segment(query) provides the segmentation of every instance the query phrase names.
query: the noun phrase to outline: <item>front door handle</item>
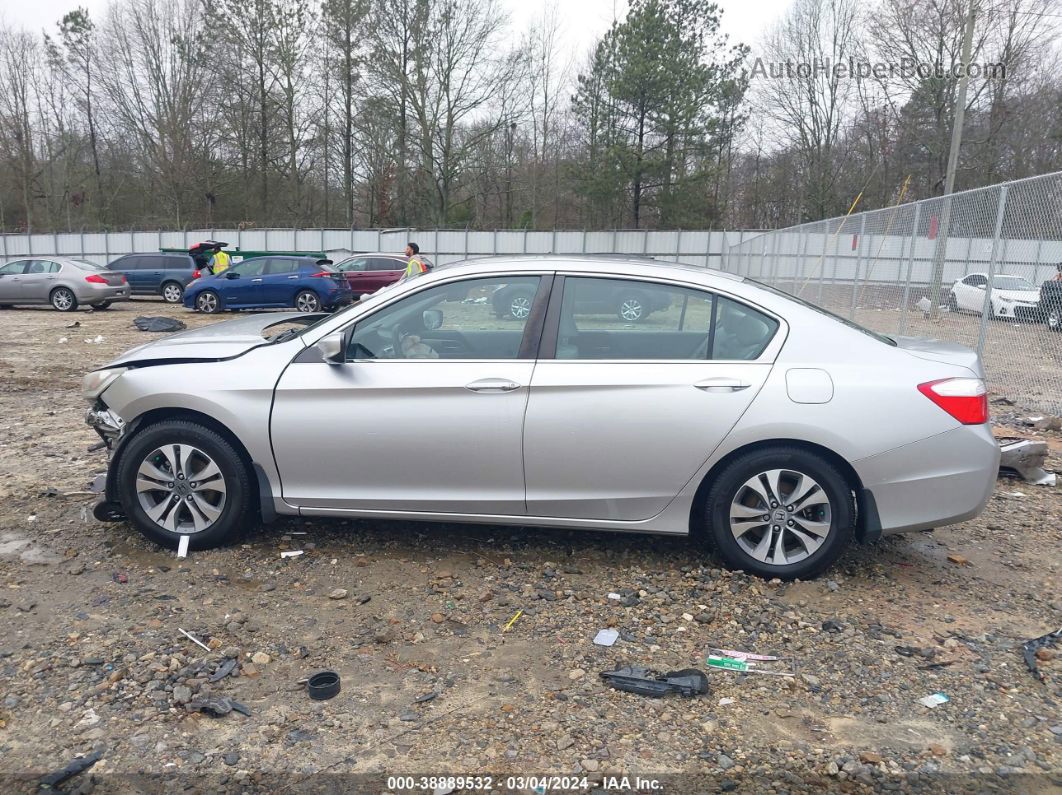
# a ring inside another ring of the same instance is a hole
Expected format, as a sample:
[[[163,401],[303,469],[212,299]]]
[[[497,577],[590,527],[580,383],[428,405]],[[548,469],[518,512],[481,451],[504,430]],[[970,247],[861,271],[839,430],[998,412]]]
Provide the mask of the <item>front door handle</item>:
[[[479,393],[501,393],[510,392],[520,388],[520,384],[508,379],[500,378],[485,378],[473,382],[466,385],[465,388],[471,391]]]
[[[254,278],[250,281],[253,283],[260,283],[264,280],[261,278]]]
[[[296,280],[300,278],[300,276],[296,275],[286,277],[290,280]]]
[[[716,393],[725,392],[736,392],[749,388],[750,384],[734,378],[719,377],[702,380],[693,385],[703,391]]]

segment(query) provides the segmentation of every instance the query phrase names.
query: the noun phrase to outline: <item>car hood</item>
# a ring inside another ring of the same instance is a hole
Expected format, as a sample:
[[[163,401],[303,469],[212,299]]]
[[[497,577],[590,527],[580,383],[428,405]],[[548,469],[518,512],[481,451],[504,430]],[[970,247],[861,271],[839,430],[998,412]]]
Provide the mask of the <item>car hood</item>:
[[[211,361],[231,358],[242,354],[251,349],[268,343],[261,333],[268,327],[288,322],[295,319],[313,321],[319,317],[298,312],[285,312],[250,315],[181,332],[132,348],[110,363],[106,367],[124,366],[138,363],[184,361]]]
[[[1039,290],[1011,290],[993,289],[993,296],[1002,299],[1024,302],[1035,303],[1039,301]]]

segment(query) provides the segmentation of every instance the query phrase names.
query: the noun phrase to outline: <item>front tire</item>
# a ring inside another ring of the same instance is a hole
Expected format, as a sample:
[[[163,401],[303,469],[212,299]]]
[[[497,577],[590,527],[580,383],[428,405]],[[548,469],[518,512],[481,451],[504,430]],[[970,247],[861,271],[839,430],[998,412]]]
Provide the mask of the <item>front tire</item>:
[[[207,314],[214,314],[222,311],[220,298],[217,293],[211,290],[205,290],[196,297],[195,302],[195,306],[198,311]]]
[[[70,289],[65,287],[58,287],[50,293],[50,304],[57,310],[63,312],[70,312],[75,311],[78,307],[78,302],[76,297]]]
[[[820,456],[797,447],[778,446],[749,452],[736,458],[715,480],[706,499],[707,522],[717,549],[727,566],[766,578],[794,579],[814,577],[829,568],[852,540],[855,513],[851,491],[843,476],[833,465]]]
[[[165,547],[176,548],[183,536],[188,536],[191,549],[207,549],[233,542],[252,522],[254,493],[248,468],[232,445],[217,432],[192,421],[172,420],[149,426],[127,443],[117,469],[117,493],[126,516],[146,537]]]
[[[311,290],[302,290],[295,296],[294,303],[294,307],[297,311],[305,313],[313,313],[321,311],[321,301],[317,294]]]
[[[178,283],[174,282],[166,282],[161,289],[161,295],[167,303],[174,304],[179,304],[183,302],[184,294],[184,287]]]

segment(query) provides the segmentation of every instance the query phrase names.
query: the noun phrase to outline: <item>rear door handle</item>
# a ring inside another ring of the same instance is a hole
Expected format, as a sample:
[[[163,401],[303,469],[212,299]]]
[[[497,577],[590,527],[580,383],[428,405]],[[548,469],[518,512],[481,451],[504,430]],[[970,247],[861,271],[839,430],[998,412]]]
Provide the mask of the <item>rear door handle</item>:
[[[300,278],[298,275],[292,275],[287,277],[290,280],[296,280]]]
[[[702,380],[693,385],[703,391],[716,393],[725,392],[734,392],[741,391],[748,388],[750,384],[734,378],[719,377]]]
[[[259,283],[263,281],[263,279],[261,278],[254,278],[250,281],[253,283]]]
[[[520,384],[508,379],[500,378],[485,378],[473,382],[466,385],[465,388],[471,391],[479,393],[503,393],[513,391],[520,388]]]

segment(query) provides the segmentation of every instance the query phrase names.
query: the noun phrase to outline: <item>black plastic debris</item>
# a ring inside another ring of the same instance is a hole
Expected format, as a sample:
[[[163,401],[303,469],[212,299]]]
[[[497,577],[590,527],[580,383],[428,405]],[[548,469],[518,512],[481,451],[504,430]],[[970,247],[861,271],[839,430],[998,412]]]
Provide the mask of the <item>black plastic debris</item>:
[[[85,756],[74,760],[62,769],[43,777],[39,783],[39,792],[56,793],[60,791],[55,788],[60,784],[90,768],[103,757],[103,751],[95,751]]]
[[[186,709],[191,712],[201,712],[211,717],[221,717],[235,711],[250,717],[251,713],[249,709],[239,702],[227,698],[220,697],[197,701],[193,701],[186,704]]]
[[[174,332],[184,330],[187,328],[186,324],[182,321],[176,319],[164,317],[155,317],[139,316],[132,321],[138,330],[148,332]]]
[[[599,673],[600,677],[616,689],[656,698],[662,697],[670,693],[676,693],[688,697],[705,694],[709,691],[706,673],[697,669],[686,669],[660,674],[650,669],[639,666],[626,666],[613,671]]]
[[[1062,638],[1062,627],[1060,629],[1037,638],[1029,640],[1023,644],[1023,653],[1024,659],[1028,668],[1039,681],[1044,682],[1046,677],[1039,669],[1037,662],[1036,652],[1041,649],[1056,645]]]
[[[223,663],[222,663],[214,674],[210,676],[208,681],[211,683],[215,683],[227,676],[234,670],[237,664],[237,660],[234,658],[229,658]]]

